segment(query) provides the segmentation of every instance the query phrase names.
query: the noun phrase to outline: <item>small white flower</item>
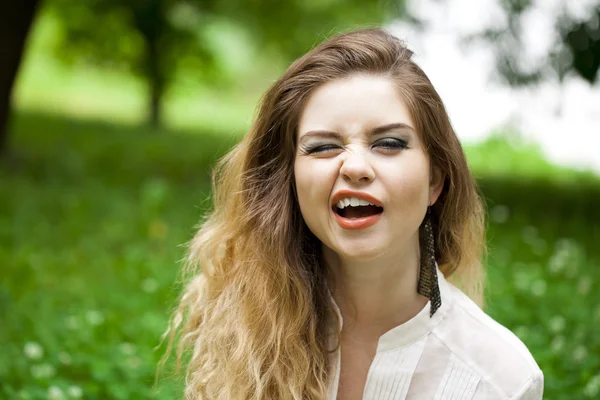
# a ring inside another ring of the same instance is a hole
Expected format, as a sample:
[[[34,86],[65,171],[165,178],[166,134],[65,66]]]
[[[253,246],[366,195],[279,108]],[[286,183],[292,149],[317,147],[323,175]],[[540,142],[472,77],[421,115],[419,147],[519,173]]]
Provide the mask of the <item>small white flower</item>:
[[[548,269],[551,274],[556,275],[563,271],[567,265],[568,259],[567,255],[563,251],[558,253],[553,253],[548,262]]]
[[[529,244],[533,244],[538,237],[538,229],[535,227],[530,225],[523,228],[522,232],[522,236],[524,241]]]
[[[65,325],[68,329],[73,330],[75,330],[79,328],[79,321],[77,317],[72,315],[71,316],[67,316],[65,319]]]
[[[573,239],[567,238],[561,238],[555,244],[555,249],[553,257],[559,257],[564,264],[565,275],[569,278],[574,278],[580,275],[579,269],[585,258],[585,252],[583,246]]]
[[[552,340],[551,345],[550,345],[553,352],[556,353],[560,352],[563,348],[565,344],[565,340],[564,336],[557,336]]]
[[[564,330],[566,323],[565,318],[561,316],[554,316],[550,321],[550,330],[555,333],[558,333]]]
[[[570,253],[575,245],[574,244],[574,240],[570,238],[559,238],[555,243],[555,247],[558,252],[565,251],[563,252]]]
[[[531,291],[534,296],[539,297],[543,296],[546,292],[547,286],[546,281],[542,279],[539,279],[534,282],[533,283],[531,287]]]
[[[125,342],[120,344],[120,349],[122,353],[129,356],[129,355],[133,355],[135,352],[135,346],[130,343]]]
[[[66,398],[63,392],[59,387],[55,386],[50,386],[48,389],[48,400],[63,400]]]
[[[96,310],[91,310],[87,312],[85,316],[87,321],[90,325],[95,326],[102,324],[104,321],[104,317],[101,312],[100,312]]]
[[[528,291],[531,285],[531,279],[530,275],[526,272],[529,268],[528,264],[521,262],[515,262],[514,265],[516,269],[514,276],[514,284],[516,288],[522,291]]]
[[[41,379],[43,378],[43,374],[41,370],[39,365],[34,365],[30,367],[30,374],[36,379]]]
[[[589,277],[585,276],[580,279],[578,283],[577,289],[580,294],[585,295],[590,291],[592,285],[592,281]]]
[[[143,281],[141,286],[143,291],[147,293],[154,293],[158,288],[158,284],[156,280],[152,278],[148,278]]]
[[[24,353],[26,357],[32,360],[38,360],[42,358],[44,353],[43,348],[38,343],[34,342],[30,341],[32,342],[27,342],[24,347]]]
[[[503,224],[503,223],[507,222],[508,218],[509,218],[510,212],[509,208],[505,205],[498,205],[494,207],[493,207],[491,211],[491,217],[493,221],[499,224]]]
[[[56,374],[56,369],[53,365],[49,364],[44,364],[43,367],[43,371],[46,378],[51,378],[55,376]]]
[[[58,361],[65,365],[71,365],[72,361],[72,359],[70,355],[68,353],[64,352],[60,352],[58,355]]]
[[[56,371],[55,367],[50,364],[45,363],[31,366],[30,371],[31,375],[37,379],[47,379],[51,378],[55,375]]]
[[[578,345],[575,349],[573,353],[573,358],[575,362],[579,363],[584,360],[587,355],[587,349],[582,345]]]
[[[72,385],[74,386],[70,386],[67,391],[68,395],[72,398],[78,399],[82,397],[83,393],[82,389],[80,387],[76,386]]]
[[[597,398],[597,395],[600,394],[600,374],[598,374],[590,378],[583,390],[584,395],[591,398]]]
[[[142,364],[142,360],[138,357],[134,356],[128,358],[127,362],[130,368],[135,369],[136,369]]]
[[[521,325],[517,327],[516,327],[514,331],[515,335],[517,335],[519,338],[524,339],[529,333],[529,328],[526,326]]]

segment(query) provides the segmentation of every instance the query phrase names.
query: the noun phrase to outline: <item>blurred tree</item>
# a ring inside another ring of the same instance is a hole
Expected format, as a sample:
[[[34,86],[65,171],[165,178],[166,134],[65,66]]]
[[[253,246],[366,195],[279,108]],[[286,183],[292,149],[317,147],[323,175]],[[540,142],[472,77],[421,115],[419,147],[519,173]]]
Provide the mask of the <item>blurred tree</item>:
[[[118,68],[125,69],[143,78],[148,83],[148,118],[151,125],[159,125],[161,117],[161,101],[169,79],[177,65],[178,57],[182,55],[199,57],[206,67],[210,68],[214,62],[209,51],[198,38],[195,32],[185,22],[186,14],[199,13],[198,9],[182,1],[168,0],[50,0],[49,5],[63,23],[64,33],[58,49],[59,54],[64,61],[86,63],[102,68]],[[213,0],[206,0],[203,5],[208,9],[213,7]]]
[[[297,58],[308,50],[312,46],[317,44],[334,32],[362,27],[379,26],[383,23],[404,16],[406,12],[404,0],[291,0],[284,3],[278,0],[225,0],[219,3],[218,13],[243,25],[258,45],[282,54],[287,61]]]
[[[5,153],[8,139],[8,124],[11,94],[16,75],[20,64],[28,33],[36,11],[38,0],[23,0],[15,2],[5,1],[0,2],[0,117],[0,155]]]
[[[290,59],[303,53],[310,45],[319,41],[318,35],[360,24],[379,24],[385,20],[399,16],[403,9],[398,3],[388,0],[291,0],[283,3],[276,0],[49,0],[50,4],[64,25],[64,36],[59,48],[63,59],[89,62],[97,65],[125,67],[139,75],[147,82],[149,89],[149,123],[159,125],[161,117],[161,100],[165,90],[175,75],[180,64],[186,62],[195,66],[195,73],[211,82],[219,79],[218,66],[214,50],[206,39],[206,27],[216,20],[224,20],[234,24],[249,34],[253,42],[266,52],[275,51]]]
[[[591,4],[587,17],[582,19],[571,14],[564,8],[556,15],[554,24],[556,35],[556,39],[548,51],[547,56],[535,63],[524,61],[523,55],[524,49],[523,38],[524,16],[536,7],[532,0],[499,0],[499,4],[505,14],[507,23],[504,27],[487,29],[479,33],[465,38],[466,44],[479,40],[484,40],[494,43],[497,70],[502,78],[511,85],[518,86],[536,83],[542,80],[555,78],[561,83],[568,72],[573,72],[592,84],[596,81],[600,64],[600,1]]]
[[[573,61],[572,65],[574,70],[578,72],[584,79],[591,83],[595,83],[600,67],[600,3],[594,13],[586,20],[582,22],[566,21],[561,28],[562,36],[563,40],[572,53]]]

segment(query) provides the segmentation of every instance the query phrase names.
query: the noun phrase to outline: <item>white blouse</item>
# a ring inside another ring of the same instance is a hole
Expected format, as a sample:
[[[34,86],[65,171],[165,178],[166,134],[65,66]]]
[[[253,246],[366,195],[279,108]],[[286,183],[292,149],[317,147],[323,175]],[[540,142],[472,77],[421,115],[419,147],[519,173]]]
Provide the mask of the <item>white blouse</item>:
[[[442,302],[440,307],[430,319],[430,302],[412,319],[388,331],[380,337],[375,356],[370,367],[363,394],[363,400],[395,400],[399,399],[420,400],[498,400],[503,399],[542,400],[544,378],[543,374],[525,345],[518,337],[483,312],[476,304],[454,285],[446,280],[438,267],[437,273]],[[332,354],[335,369],[329,389],[328,400],[336,400],[340,377],[340,365],[341,355],[339,350]],[[336,304],[336,311],[342,321],[340,310]],[[335,347],[334,338],[331,343]]]

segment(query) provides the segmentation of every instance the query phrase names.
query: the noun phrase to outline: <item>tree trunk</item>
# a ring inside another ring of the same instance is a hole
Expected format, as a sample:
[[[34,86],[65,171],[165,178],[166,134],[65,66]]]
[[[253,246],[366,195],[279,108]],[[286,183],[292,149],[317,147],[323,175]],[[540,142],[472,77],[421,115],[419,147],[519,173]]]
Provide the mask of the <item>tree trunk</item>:
[[[148,101],[149,124],[154,127],[158,127],[161,123],[162,111],[162,98],[164,91],[166,79],[162,63],[162,54],[160,46],[161,39],[165,30],[165,11],[163,7],[164,0],[146,0],[134,8],[134,23],[144,42],[145,48],[144,58],[142,68],[143,74],[148,86],[148,92],[149,96]]]
[[[11,95],[14,83],[24,50],[27,36],[37,7],[38,0],[21,0],[17,1],[0,1],[0,155],[4,155],[7,151],[8,143],[8,123],[10,111]]]
[[[164,90],[164,79],[161,72],[160,65],[159,52],[157,48],[157,42],[155,37],[149,36],[147,39],[147,76],[149,88],[149,122],[151,126],[156,127],[160,126],[161,122],[162,104],[162,97]]]

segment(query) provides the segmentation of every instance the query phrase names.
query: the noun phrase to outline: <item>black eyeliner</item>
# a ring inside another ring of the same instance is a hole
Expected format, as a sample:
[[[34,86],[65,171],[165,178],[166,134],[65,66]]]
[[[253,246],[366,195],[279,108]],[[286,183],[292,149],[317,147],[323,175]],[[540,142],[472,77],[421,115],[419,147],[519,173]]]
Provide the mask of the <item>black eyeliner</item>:
[[[404,149],[408,148],[408,142],[402,139],[389,137],[380,139],[371,145],[377,147],[381,147],[389,149]],[[303,154],[311,154],[320,153],[339,148],[339,146],[334,144],[328,143],[330,144],[317,144],[308,146],[303,144],[300,148]]]
[[[339,146],[337,146],[333,144],[316,144],[318,145],[310,146],[304,146],[302,147],[303,151],[307,154],[320,153],[320,152],[334,149]]]
[[[397,148],[406,148],[408,147],[408,143],[404,140],[397,138],[384,138],[374,143],[374,145],[379,145],[383,147],[396,149]]]

